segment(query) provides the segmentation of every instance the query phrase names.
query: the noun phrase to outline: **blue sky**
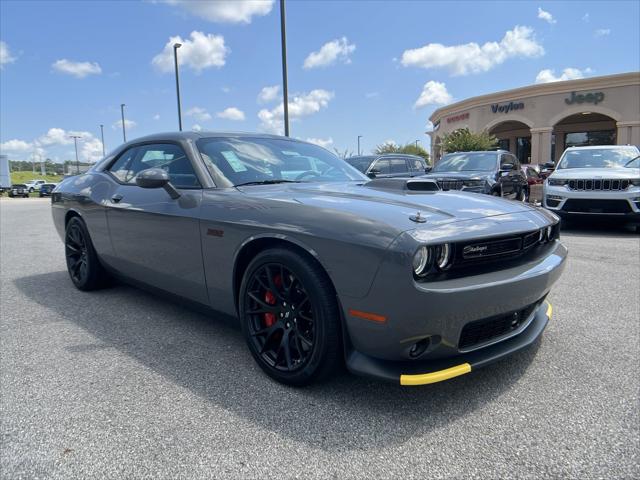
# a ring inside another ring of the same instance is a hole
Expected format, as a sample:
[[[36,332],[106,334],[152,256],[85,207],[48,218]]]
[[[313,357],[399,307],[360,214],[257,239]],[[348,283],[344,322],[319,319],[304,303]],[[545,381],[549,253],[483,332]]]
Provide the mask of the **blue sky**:
[[[281,83],[279,4],[271,2],[157,0],[153,1],[0,1],[0,63],[0,139],[2,152],[14,159],[29,159],[34,153],[60,161],[74,157],[70,131],[83,134],[80,150],[82,159],[97,159],[101,152],[99,124],[104,124],[107,150],[122,142],[119,105],[127,104],[128,139],[159,131],[177,130],[175,88],[170,44],[179,36],[184,45],[179,51],[184,129],[263,131],[278,131],[281,127],[281,92],[274,88]],[[472,96],[547,81],[640,70],[640,2],[543,2],[287,1],[288,64],[292,136],[313,140],[332,148],[356,150],[356,135],[362,135],[363,152],[389,140],[402,143],[418,140],[428,147],[425,132],[429,115],[441,105]]]

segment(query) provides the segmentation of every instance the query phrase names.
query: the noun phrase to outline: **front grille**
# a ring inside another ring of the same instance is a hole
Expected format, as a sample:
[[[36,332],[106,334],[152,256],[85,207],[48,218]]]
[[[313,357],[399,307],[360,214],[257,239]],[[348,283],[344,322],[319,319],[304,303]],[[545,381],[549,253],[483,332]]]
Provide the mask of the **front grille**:
[[[461,333],[458,345],[459,350],[466,350],[504,336],[519,329],[528,319],[541,302],[537,302],[517,311],[472,322],[464,326]]]
[[[623,179],[573,179],[568,181],[568,186],[570,190],[585,191],[615,191],[626,190],[630,184],[629,180]]]
[[[567,212],[584,213],[622,214],[631,212],[631,208],[629,204],[626,200],[612,200],[608,199],[604,200],[598,199],[568,199],[563,206],[562,210]]]
[[[438,180],[437,182],[440,189],[445,190],[460,190],[462,189],[464,184],[462,180]]]

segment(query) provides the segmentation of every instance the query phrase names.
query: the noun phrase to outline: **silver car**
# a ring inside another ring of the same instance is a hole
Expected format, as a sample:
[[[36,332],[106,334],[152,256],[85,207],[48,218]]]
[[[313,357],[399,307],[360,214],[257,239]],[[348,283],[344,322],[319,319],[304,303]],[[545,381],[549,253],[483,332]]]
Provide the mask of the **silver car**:
[[[543,201],[545,207],[561,216],[591,217],[596,216],[603,216],[635,221],[640,220],[640,161],[638,148],[634,146],[619,146],[591,146],[566,148],[554,172],[545,180],[543,188]]]
[[[52,194],[52,213],[57,230],[64,243],[70,280],[80,290],[93,290],[116,278],[157,291],[168,292],[193,304],[238,318],[251,354],[266,373],[282,383],[302,385],[331,376],[342,363],[352,372],[412,386],[433,383],[467,373],[529,346],[541,335],[552,313],[546,296],[562,272],[568,251],[559,240],[559,218],[546,210],[498,198],[457,191],[442,192],[432,180],[397,178],[371,180],[323,148],[297,140],[270,135],[187,132],[152,135],[124,144],[86,173],[63,180]]]

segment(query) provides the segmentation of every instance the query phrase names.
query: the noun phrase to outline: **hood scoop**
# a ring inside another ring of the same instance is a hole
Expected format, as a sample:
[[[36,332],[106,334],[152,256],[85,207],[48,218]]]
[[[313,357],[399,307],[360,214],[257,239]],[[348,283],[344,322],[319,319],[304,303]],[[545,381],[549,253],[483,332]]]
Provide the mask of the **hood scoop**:
[[[411,178],[382,178],[378,179],[374,179],[364,184],[363,186],[377,190],[392,191],[402,191],[410,194],[413,193],[419,194],[420,193],[440,191],[440,189],[437,183],[433,180],[422,178],[417,179]]]

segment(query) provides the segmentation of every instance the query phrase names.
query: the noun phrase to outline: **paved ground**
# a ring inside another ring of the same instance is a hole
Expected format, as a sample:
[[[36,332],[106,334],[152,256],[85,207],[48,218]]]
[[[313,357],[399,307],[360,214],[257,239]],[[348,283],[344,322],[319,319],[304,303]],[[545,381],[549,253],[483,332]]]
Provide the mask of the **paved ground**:
[[[0,472],[1,478],[191,478],[214,477],[272,478],[439,477],[482,478],[639,478],[639,399],[640,237],[628,231],[581,227],[563,233],[571,253],[567,269],[551,296],[555,316],[536,348],[503,362],[452,381],[410,390],[345,374],[325,385],[299,390],[283,387],[267,379],[255,366],[236,328],[124,285],[90,294],[74,290],[64,268],[62,247],[52,227],[47,200],[0,200],[1,254],[0,395],[1,435]]]

